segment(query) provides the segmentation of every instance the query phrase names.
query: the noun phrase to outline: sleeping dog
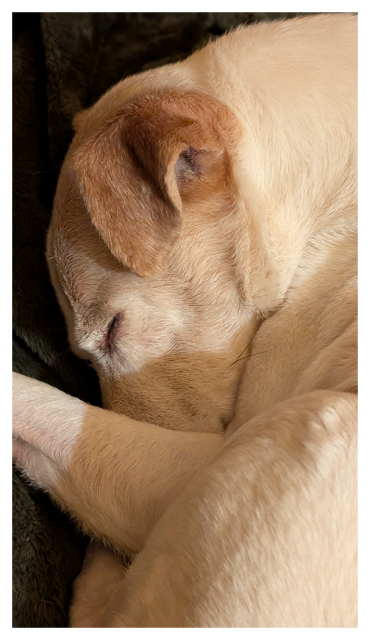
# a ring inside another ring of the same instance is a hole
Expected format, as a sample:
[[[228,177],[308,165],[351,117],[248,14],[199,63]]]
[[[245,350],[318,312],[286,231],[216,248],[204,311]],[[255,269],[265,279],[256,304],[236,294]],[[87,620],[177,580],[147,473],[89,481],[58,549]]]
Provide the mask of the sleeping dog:
[[[91,362],[99,377],[104,409],[90,406],[45,384],[13,374],[14,457],[19,468],[78,521],[95,540],[74,588],[71,627],[348,627],[357,626],[357,256],[357,19],[351,14],[331,14],[249,26],[223,36],[185,60],[125,79],[74,120],[76,133],[61,170],[47,242],[47,257],[53,285],[65,317],[72,351]]]

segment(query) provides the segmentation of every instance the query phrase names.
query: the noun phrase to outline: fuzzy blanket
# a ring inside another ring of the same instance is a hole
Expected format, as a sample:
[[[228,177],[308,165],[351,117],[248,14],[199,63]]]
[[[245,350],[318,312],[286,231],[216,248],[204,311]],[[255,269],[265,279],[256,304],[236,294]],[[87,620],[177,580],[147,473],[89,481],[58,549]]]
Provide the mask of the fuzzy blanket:
[[[71,122],[77,112],[93,103],[113,84],[125,77],[149,68],[182,59],[210,39],[241,23],[291,16],[297,14],[231,13],[136,14],[114,13],[21,13],[13,15],[13,257],[14,322],[13,327],[13,370],[46,382],[93,404],[100,404],[99,386],[94,372],[72,354],[67,343],[65,325],[50,284],[44,255],[46,234],[51,214],[53,197],[59,170],[73,134]],[[14,470],[13,549],[13,627],[66,627],[72,583],[81,568],[87,542],[74,524],[52,504],[47,495],[30,487]]]

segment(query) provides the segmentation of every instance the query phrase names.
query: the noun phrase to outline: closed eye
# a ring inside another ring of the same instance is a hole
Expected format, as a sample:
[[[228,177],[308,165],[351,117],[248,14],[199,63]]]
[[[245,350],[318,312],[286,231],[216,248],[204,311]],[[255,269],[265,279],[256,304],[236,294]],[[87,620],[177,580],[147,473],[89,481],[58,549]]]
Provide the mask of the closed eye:
[[[104,348],[108,353],[112,353],[114,346],[117,332],[121,323],[121,313],[117,313],[114,317],[110,322],[107,328],[107,331],[105,335],[104,342]]]

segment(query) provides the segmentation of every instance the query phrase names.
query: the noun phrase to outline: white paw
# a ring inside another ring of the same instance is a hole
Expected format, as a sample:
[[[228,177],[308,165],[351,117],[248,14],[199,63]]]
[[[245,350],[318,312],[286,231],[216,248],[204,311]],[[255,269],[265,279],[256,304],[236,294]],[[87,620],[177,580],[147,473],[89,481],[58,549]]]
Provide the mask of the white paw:
[[[42,489],[51,489],[58,477],[68,466],[73,453],[75,442],[80,433],[87,405],[81,401],[68,395],[49,385],[13,372],[13,455],[16,465],[34,482]]]

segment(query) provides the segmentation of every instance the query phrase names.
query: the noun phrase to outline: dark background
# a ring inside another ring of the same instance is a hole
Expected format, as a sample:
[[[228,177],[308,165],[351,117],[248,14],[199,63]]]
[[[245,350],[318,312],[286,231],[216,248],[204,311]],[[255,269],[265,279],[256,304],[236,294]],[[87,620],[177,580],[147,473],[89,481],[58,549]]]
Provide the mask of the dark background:
[[[77,112],[93,103],[113,84],[123,78],[146,69],[182,59],[209,40],[240,24],[257,20],[291,17],[298,14],[274,13],[130,13],[19,13],[13,15],[13,370],[49,383],[92,404],[100,404],[99,388],[94,372],[72,354],[68,347],[64,322],[56,302],[49,279],[44,255],[46,234],[51,214],[53,197],[59,170],[73,134],[71,122]],[[87,541],[72,522],[53,505],[45,494],[32,488],[14,471],[13,496],[13,627],[65,627],[72,583],[81,568]]]

